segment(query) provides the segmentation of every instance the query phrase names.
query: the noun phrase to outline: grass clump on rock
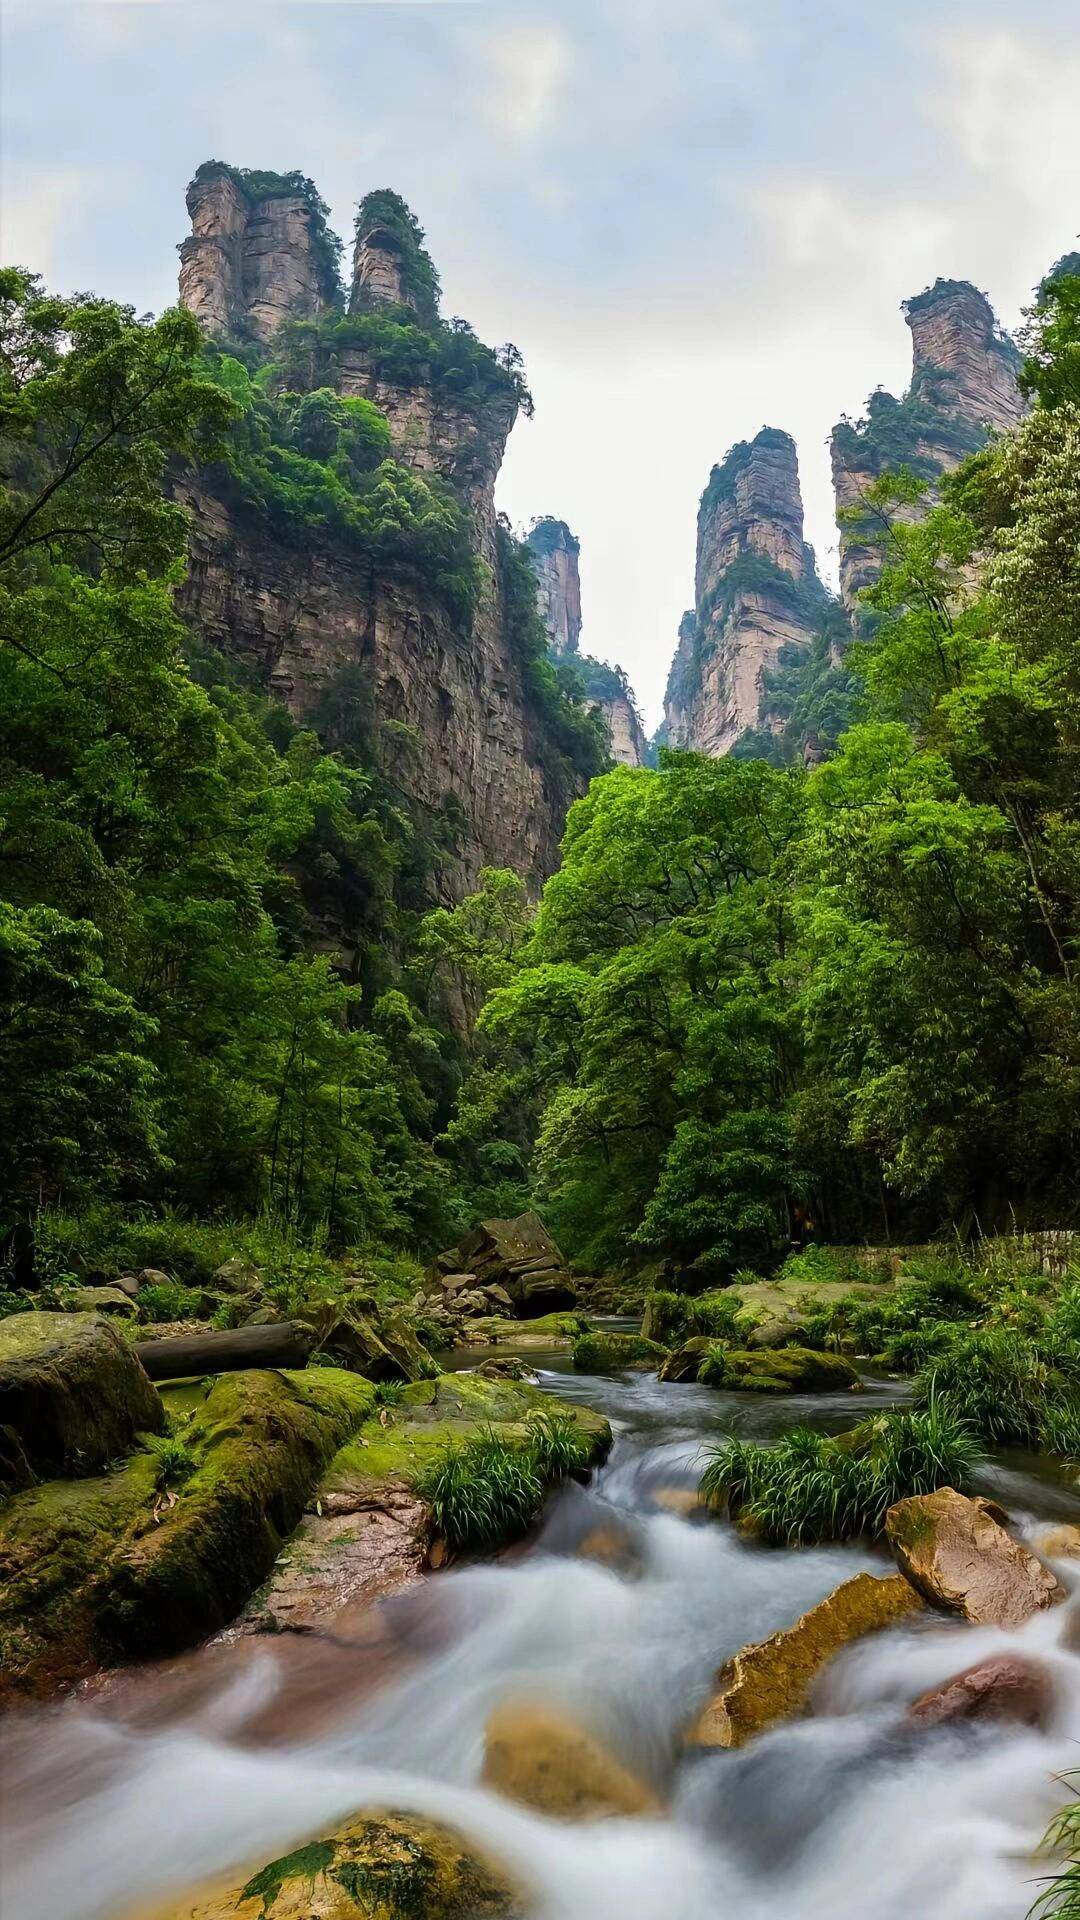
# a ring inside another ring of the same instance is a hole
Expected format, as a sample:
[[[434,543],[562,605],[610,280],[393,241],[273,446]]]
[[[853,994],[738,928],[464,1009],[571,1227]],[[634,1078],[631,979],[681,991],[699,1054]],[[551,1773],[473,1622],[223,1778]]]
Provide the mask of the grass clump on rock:
[[[453,1551],[491,1550],[521,1535],[536,1520],[550,1486],[581,1470],[590,1456],[590,1444],[567,1415],[544,1411],[530,1420],[521,1439],[498,1434],[490,1428],[467,1440],[450,1443],[420,1470],[413,1482],[416,1491],[429,1506],[434,1527]]]
[[[772,1447],[729,1439],[713,1453],[701,1480],[701,1492],[710,1501],[723,1504],[751,1530],[774,1543],[793,1545],[880,1535],[888,1508],[907,1496],[932,1492],[945,1485],[963,1490],[980,1458],[974,1438],[940,1402],[916,1412],[885,1414],[835,1439],[807,1428],[795,1428]]]

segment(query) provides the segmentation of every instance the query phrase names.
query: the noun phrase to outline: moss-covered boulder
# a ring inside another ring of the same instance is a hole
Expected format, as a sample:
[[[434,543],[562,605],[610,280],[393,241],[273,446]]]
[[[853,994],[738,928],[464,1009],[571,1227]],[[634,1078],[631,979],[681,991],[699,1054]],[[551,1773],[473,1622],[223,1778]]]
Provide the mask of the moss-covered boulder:
[[[137,1655],[167,1654],[191,1645],[232,1617],[269,1571],[284,1540],[298,1521],[314,1481],[344,1440],[374,1410],[374,1387],[357,1377],[326,1368],[291,1374],[249,1372],[218,1379],[182,1430],[190,1471],[180,1486],[163,1491],[160,1456],[147,1449],[94,1478],[56,1480],[15,1493],[0,1510],[0,1699],[22,1693],[45,1694],[97,1666]]]
[[[160,1432],[166,1423],[161,1399],[117,1327],[104,1318],[91,1313],[27,1312],[0,1319],[0,1430],[6,1443],[0,1450],[10,1461],[8,1484],[33,1477],[91,1475],[130,1449],[138,1431]]]
[[[859,1384],[859,1373],[844,1356],[795,1347],[763,1351],[727,1348],[703,1336],[691,1339],[665,1361],[660,1370],[660,1379],[681,1381],[694,1380],[728,1391],[811,1394],[840,1391]]]
[[[692,1383],[697,1381],[704,1357],[717,1343],[708,1335],[690,1337],[680,1347],[666,1356],[659,1369],[659,1378],[664,1382]]]
[[[921,1610],[922,1599],[899,1574],[877,1579],[864,1571],[842,1585],[790,1627],[744,1649],[717,1674],[716,1689],[686,1738],[691,1746],[737,1748],[775,1722],[800,1714],[805,1706],[813,1683],[824,1667],[846,1644],[896,1624]]]
[[[377,1383],[403,1382],[409,1383],[435,1376],[440,1370],[419,1341],[414,1324],[403,1311],[379,1314],[377,1310],[366,1313],[351,1304],[343,1311],[332,1307],[315,1324],[318,1355],[329,1364],[350,1369]]]
[[[522,1321],[502,1316],[487,1316],[468,1323],[465,1335],[470,1346],[475,1345],[511,1343],[525,1350],[568,1349],[589,1330],[588,1320],[578,1312],[556,1312]]]
[[[596,1374],[633,1370],[657,1370],[667,1357],[667,1350],[657,1342],[629,1333],[593,1332],[580,1337],[573,1346],[573,1362],[575,1371]]]
[[[326,1472],[321,1492],[331,1498],[345,1486],[375,1488],[388,1481],[409,1487],[432,1458],[449,1445],[490,1429],[506,1441],[526,1443],[532,1436],[529,1419],[553,1409],[568,1415],[589,1444],[589,1459],[601,1461],[611,1444],[611,1430],[606,1418],[585,1407],[564,1405],[528,1382],[488,1378],[473,1372],[439,1374],[438,1378],[405,1387],[399,1404],[383,1408],[365,1423],[340,1450]]]
[[[157,1920],[524,1920],[526,1907],[505,1870],[452,1830],[406,1812],[359,1812],[326,1837],[313,1839],[255,1871],[241,1884],[193,1903],[190,1896],[162,1911]]]

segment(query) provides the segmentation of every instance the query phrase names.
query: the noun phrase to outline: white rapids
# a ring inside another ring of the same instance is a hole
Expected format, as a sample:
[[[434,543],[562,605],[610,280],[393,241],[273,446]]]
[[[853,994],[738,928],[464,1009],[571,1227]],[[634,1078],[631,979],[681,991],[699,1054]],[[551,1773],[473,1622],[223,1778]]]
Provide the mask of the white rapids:
[[[1059,1564],[1059,1578],[1078,1587],[1069,1602],[1010,1635],[922,1619],[850,1649],[826,1674],[809,1717],[774,1730],[738,1753],[681,1754],[678,1737],[720,1663],[742,1645],[787,1624],[856,1570],[885,1567],[867,1550],[764,1551],[741,1543],[729,1527],[684,1520],[657,1509],[649,1489],[690,1481],[703,1433],[731,1421],[731,1401],[701,1389],[659,1388],[654,1379],[588,1380],[546,1377],[544,1383],[604,1408],[621,1430],[611,1461],[588,1489],[572,1488],[556,1503],[537,1546],[517,1560],[438,1575],[387,1608],[405,1655],[379,1686],[270,1744],[251,1734],[286,1683],[278,1643],[263,1640],[188,1704],[147,1717],[84,1701],[15,1716],[7,1737],[5,1812],[0,1833],[0,1911],[7,1920],[112,1920],[183,1888],[271,1858],[362,1806],[409,1809],[442,1818],[487,1847],[531,1892],[533,1920],[949,1920],[1022,1920],[1040,1891],[1039,1838],[1067,1790],[1056,1777],[1080,1765],[1080,1656],[1080,1562]],[[493,1704],[516,1694],[566,1707],[660,1789],[671,1810],[666,1818],[567,1825],[516,1809],[479,1786],[484,1724]],[[906,1733],[902,1708],[928,1687],[1002,1647],[1023,1647],[1052,1670],[1056,1717],[1046,1734],[1005,1726]],[[1011,1511],[1024,1525],[1077,1506],[1075,1495],[1009,1468]],[[584,1532],[603,1523],[629,1535],[633,1566],[624,1574],[570,1553]],[[835,1426],[859,1416],[859,1397],[846,1395],[823,1412]],[[758,1414],[742,1400],[743,1422],[776,1422],[776,1405]],[[784,1420],[807,1416],[803,1401]]]

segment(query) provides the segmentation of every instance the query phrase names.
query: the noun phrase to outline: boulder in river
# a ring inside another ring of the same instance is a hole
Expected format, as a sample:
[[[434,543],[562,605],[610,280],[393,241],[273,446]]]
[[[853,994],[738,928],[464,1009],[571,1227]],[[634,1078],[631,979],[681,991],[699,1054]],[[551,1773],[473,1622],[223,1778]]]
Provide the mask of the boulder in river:
[[[635,1334],[595,1331],[584,1335],[575,1342],[573,1350],[573,1363],[576,1371],[586,1373],[604,1373],[631,1370],[655,1371],[666,1359],[666,1349],[658,1343]]]
[[[900,1574],[879,1578],[864,1572],[847,1581],[788,1628],[743,1649],[717,1675],[717,1688],[686,1737],[690,1746],[737,1748],[773,1723],[802,1713],[817,1675],[841,1648],[867,1635],[895,1625],[921,1610],[922,1601]]]
[[[96,1314],[31,1311],[0,1319],[0,1430],[7,1434],[3,1452],[25,1463],[25,1471],[14,1478],[91,1475],[131,1448],[137,1431],[161,1432],[166,1415],[159,1396],[116,1324]]]
[[[927,1728],[972,1721],[1011,1721],[1034,1727],[1046,1725],[1054,1703],[1051,1677],[1046,1666],[1017,1651],[1009,1651],[983,1660],[920,1696],[908,1709],[908,1721]]]
[[[895,1504],[886,1515],[885,1532],[901,1572],[929,1603],[978,1623],[1012,1629],[1064,1597],[1063,1589],[1049,1568],[1005,1530],[1002,1510],[987,1500],[968,1497],[947,1486],[929,1494],[909,1497]]]
[[[1073,1558],[1080,1559],[1080,1526],[1067,1523],[1062,1523],[1042,1532],[1035,1542],[1039,1553],[1050,1559]]]
[[[377,1811],[358,1812],[325,1837],[312,1839],[271,1862],[226,1891],[193,1900],[190,1894],[159,1911],[154,1920],[281,1920],[524,1920],[525,1905],[507,1873],[478,1849],[450,1829],[414,1814]]]
[[[505,1702],[491,1715],[486,1726],[483,1783],[516,1802],[551,1816],[579,1820],[616,1816],[655,1814],[661,1810],[656,1795],[577,1722],[554,1709],[528,1699]]]
[[[726,1390],[771,1393],[811,1393],[840,1391],[857,1385],[860,1377],[855,1367],[842,1355],[795,1347],[764,1351],[728,1348],[707,1336],[695,1336],[662,1363],[659,1377],[666,1381],[700,1381]]]

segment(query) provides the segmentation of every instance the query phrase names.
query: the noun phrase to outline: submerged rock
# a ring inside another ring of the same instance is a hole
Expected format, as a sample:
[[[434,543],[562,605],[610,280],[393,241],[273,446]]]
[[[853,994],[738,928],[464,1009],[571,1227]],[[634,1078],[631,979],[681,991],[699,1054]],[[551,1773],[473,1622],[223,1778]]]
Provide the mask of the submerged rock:
[[[806,1705],[811,1686],[825,1665],[847,1644],[895,1624],[919,1611],[923,1602],[900,1574],[879,1578],[863,1572],[843,1584],[790,1627],[742,1650],[717,1676],[717,1690],[701,1712],[686,1739],[690,1746],[736,1748],[773,1723],[799,1714]]]
[[[985,1659],[919,1697],[908,1709],[907,1720],[922,1727],[988,1720],[1017,1722],[1034,1727],[1044,1726],[1051,1715],[1054,1691],[1047,1667],[1015,1651]]]
[[[524,1920],[525,1909],[520,1895],[502,1868],[452,1830],[417,1816],[400,1812],[364,1811],[351,1817],[326,1838],[313,1839],[264,1866],[241,1884],[193,1903],[190,1896],[159,1912],[155,1920],[304,1920]]]
[[[650,1788],[630,1772],[578,1723],[557,1711],[528,1700],[506,1702],[495,1710],[487,1723],[482,1782],[512,1800],[546,1814],[567,1819],[586,1819],[659,1813],[659,1803]]]
[[[130,1450],[137,1432],[162,1432],[166,1419],[161,1399],[121,1332],[106,1319],[90,1313],[27,1312],[0,1319],[0,1432],[6,1432],[5,1454],[24,1468],[12,1478],[91,1475]]]
[[[1051,1559],[1060,1558],[1080,1558],[1080,1526],[1067,1523],[1062,1523],[1040,1534],[1035,1543],[1039,1553]]]
[[[1052,1572],[1004,1529],[1002,1509],[985,1500],[965,1496],[947,1486],[931,1494],[910,1497],[895,1504],[886,1515],[885,1532],[899,1568],[916,1590],[932,1604],[977,1623],[1009,1628],[1019,1626],[1034,1613],[1064,1598],[1063,1590]]]

